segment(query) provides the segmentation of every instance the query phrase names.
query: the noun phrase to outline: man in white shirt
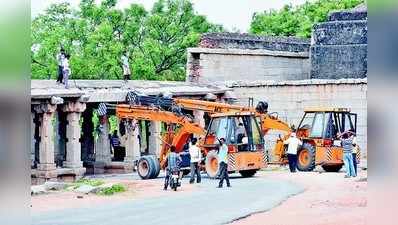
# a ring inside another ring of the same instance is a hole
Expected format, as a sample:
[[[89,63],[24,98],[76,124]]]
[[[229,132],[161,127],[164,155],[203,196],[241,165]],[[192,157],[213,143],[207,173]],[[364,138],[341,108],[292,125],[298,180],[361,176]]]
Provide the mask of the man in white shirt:
[[[202,159],[202,154],[200,148],[196,146],[197,142],[197,138],[192,138],[191,143],[191,144],[189,147],[190,161],[190,165],[191,175],[190,182],[191,184],[194,183],[195,179],[195,173],[197,178],[197,183],[200,183],[201,181],[200,168],[200,163]]]
[[[67,89],[69,88],[68,83],[69,78],[71,73],[71,69],[69,65],[70,54],[66,54],[64,58],[62,63],[63,69],[63,79],[65,86],[66,90]]]
[[[297,162],[297,151],[299,146],[302,145],[302,141],[296,137],[296,133],[292,132],[289,138],[282,143],[289,145],[288,146],[287,155],[289,163],[289,168],[292,173],[294,173],[296,172]]]
[[[125,81],[130,80],[130,77],[131,73],[129,64],[128,60],[128,56],[126,51],[124,51],[122,56],[121,57],[122,66],[123,70],[124,79]]]
[[[218,153],[219,163],[219,168],[220,180],[218,188],[222,188],[223,184],[223,181],[226,180],[227,186],[227,187],[231,187],[229,179],[228,170],[228,147],[225,142],[226,141],[225,138],[220,138],[220,144]]]

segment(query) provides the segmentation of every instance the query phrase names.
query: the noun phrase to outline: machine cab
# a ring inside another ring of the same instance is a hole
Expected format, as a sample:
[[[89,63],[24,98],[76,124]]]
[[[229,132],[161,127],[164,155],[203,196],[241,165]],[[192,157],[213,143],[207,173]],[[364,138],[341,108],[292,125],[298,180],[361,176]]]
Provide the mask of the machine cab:
[[[257,151],[264,149],[264,142],[263,137],[261,134],[260,128],[255,116],[251,113],[232,113],[224,114],[226,113],[219,115],[213,115],[210,123],[208,129],[205,139],[205,143],[208,147],[215,146],[219,144],[219,139],[224,138],[229,148],[229,152]]]
[[[351,113],[349,109],[343,108],[332,108],[330,109],[307,109],[298,127],[297,132],[297,136],[304,138],[319,139],[325,139],[333,141],[337,139],[337,134],[346,131],[350,130],[356,133],[357,123],[357,114]]]

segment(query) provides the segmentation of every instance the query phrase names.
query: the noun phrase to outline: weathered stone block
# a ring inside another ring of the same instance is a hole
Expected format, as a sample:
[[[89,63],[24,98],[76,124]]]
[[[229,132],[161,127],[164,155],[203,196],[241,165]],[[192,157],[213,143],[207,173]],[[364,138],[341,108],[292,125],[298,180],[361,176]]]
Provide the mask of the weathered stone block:
[[[328,79],[351,78],[363,78],[367,76],[367,45],[340,45],[336,46],[315,46],[311,47],[311,78],[319,79]]]
[[[314,30],[312,36],[315,45],[339,45],[362,44],[367,44],[367,21],[363,20],[361,21],[336,21],[320,23],[314,26]]]

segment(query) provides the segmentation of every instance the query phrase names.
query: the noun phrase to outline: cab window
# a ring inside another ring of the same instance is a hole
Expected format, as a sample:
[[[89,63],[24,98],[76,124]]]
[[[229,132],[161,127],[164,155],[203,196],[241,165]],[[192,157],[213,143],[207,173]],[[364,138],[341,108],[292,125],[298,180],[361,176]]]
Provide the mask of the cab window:
[[[314,119],[313,121],[312,128],[310,134],[311,137],[322,137],[325,120],[324,119],[324,113],[315,113]]]

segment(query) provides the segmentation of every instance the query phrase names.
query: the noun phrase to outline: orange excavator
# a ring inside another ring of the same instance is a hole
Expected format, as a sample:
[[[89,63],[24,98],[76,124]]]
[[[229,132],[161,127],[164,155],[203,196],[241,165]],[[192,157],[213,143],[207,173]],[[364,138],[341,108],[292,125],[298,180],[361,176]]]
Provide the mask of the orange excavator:
[[[164,122],[167,126],[167,131],[162,138],[163,143],[159,158],[152,156],[146,156],[139,158],[137,166],[139,176],[144,179],[154,178],[158,176],[160,168],[164,168],[164,164],[166,156],[169,151],[170,146],[175,146],[177,152],[183,152],[183,148],[191,135],[198,136],[200,140],[199,145],[205,158],[204,166],[205,170],[210,178],[214,178],[218,175],[219,165],[217,151],[219,138],[224,138],[228,146],[228,172],[238,172],[244,177],[248,177],[252,176],[259,170],[265,167],[267,163],[267,156],[264,147],[264,136],[269,130],[274,129],[290,133],[291,130],[288,124],[271,115],[267,111],[268,105],[264,102],[260,102],[256,108],[208,101],[187,99],[175,99],[164,97],[151,98],[147,96],[140,96],[136,94],[132,94],[127,100],[130,104],[120,104],[116,106],[116,115],[123,120],[147,120]],[[192,121],[190,117],[182,113],[180,109],[191,110],[199,110],[208,113],[211,119],[207,130]]]

